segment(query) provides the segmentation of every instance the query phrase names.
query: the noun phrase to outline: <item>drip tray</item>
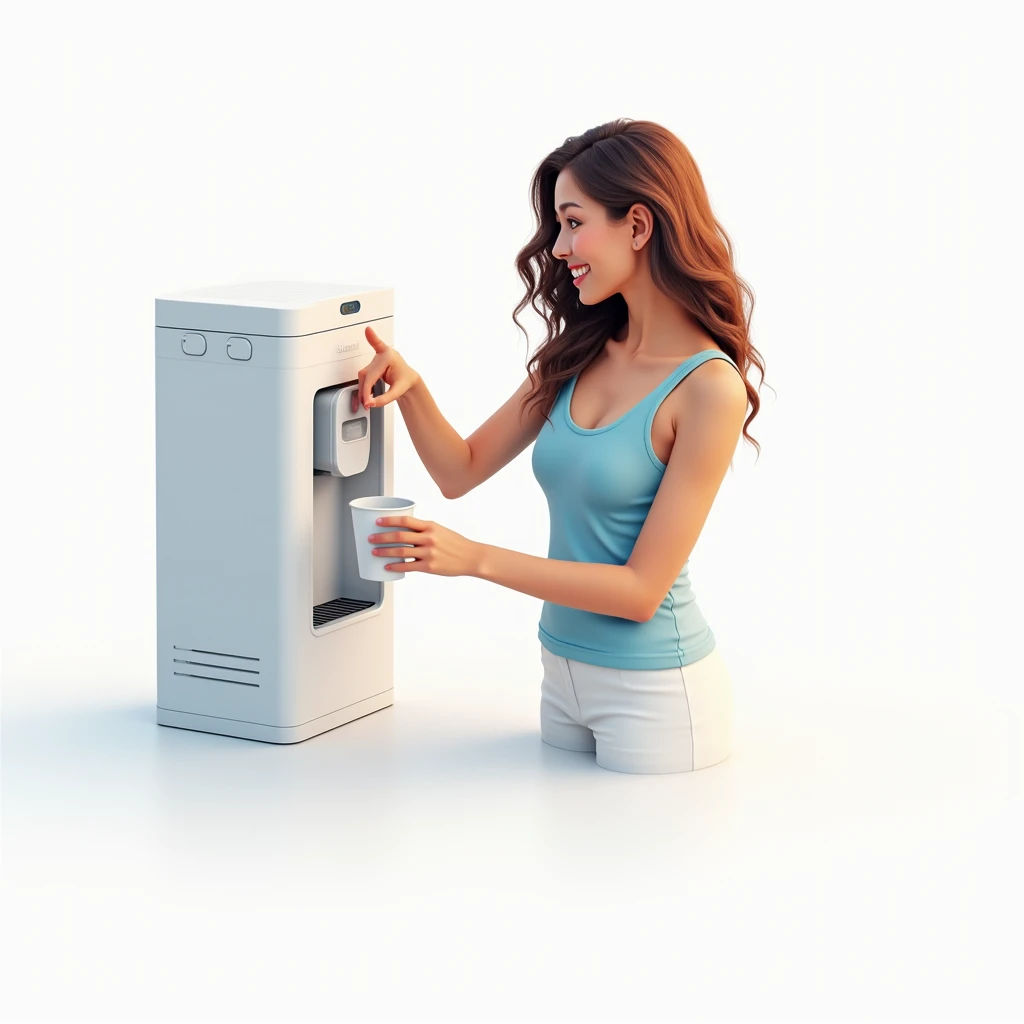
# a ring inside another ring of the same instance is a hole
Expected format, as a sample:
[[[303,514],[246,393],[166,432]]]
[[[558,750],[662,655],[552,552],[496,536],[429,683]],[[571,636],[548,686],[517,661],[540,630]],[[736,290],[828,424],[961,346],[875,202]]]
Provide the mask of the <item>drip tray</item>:
[[[375,603],[374,601],[342,597],[313,607],[314,628],[319,628],[347,615],[372,607]]]

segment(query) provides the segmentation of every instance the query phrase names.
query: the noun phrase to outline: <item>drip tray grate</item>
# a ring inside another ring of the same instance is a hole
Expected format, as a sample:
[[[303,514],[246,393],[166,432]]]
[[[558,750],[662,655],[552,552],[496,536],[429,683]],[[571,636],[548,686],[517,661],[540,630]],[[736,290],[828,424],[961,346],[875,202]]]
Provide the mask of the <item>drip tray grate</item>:
[[[341,597],[313,607],[314,628],[318,628],[347,615],[372,607],[375,602],[368,600]]]

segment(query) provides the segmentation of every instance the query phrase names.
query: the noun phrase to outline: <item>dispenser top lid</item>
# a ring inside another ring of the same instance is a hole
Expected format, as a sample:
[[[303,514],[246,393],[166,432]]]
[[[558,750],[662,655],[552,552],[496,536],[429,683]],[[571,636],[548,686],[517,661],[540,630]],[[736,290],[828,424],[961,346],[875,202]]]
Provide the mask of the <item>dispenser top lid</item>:
[[[300,336],[352,325],[393,315],[393,288],[369,285],[352,285],[299,281],[262,281],[232,283],[163,294],[155,298],[155,326],[193,330],[201,329],[281,337]]]

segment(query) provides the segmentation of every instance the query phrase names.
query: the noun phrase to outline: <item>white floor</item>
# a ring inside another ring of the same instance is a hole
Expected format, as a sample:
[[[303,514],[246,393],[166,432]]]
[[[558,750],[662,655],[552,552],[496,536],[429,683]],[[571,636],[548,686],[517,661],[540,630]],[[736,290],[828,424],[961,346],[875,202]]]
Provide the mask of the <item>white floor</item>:
[[[85,684],[60,705],[10,685],[3,716],[3,947],[0,1007],[4,1019],[302,1019],[320,1012],[334,1019],[694,1019],[1012,1019],[1023,1010],[1010,974],[1021,966],[1020,713],[938,693],[931,706],[902,705],[864,688],[816,700],[814,686],[755,679],[736,667],[736,749],[726,762],[693,774],[630,776],[597,768],[593,756],[550,748],[538,738],[539,679],[503,687],[404,684],[393,706],[301,744],[278,746],[156,726],[146,683]]]

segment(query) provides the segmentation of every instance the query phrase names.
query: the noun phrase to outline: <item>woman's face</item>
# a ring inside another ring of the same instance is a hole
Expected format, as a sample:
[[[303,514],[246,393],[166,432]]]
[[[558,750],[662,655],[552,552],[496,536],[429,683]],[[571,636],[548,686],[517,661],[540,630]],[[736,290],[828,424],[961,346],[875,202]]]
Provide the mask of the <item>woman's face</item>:
[[[559,225],[559,232],[552,249],[553,258],[564,260],[569,268],[587,264],[591,269],[574,282],[581,304],[596,304],[621,291],[623,283],[636,271],[638,251],[634,249],[631,218],[627,217],[621,226],[609,225],[603,207],[584,196],[577,186],[570,172],[567,168],[559,173],[555,183],[553,212]]]

